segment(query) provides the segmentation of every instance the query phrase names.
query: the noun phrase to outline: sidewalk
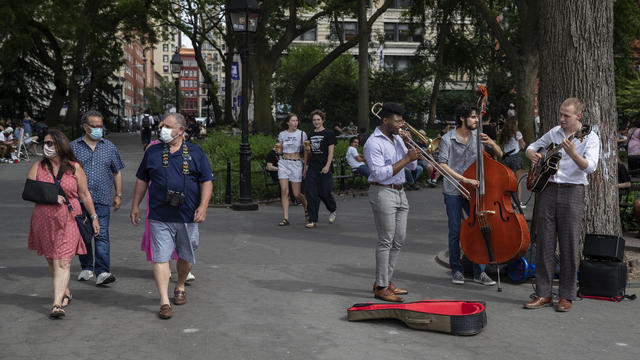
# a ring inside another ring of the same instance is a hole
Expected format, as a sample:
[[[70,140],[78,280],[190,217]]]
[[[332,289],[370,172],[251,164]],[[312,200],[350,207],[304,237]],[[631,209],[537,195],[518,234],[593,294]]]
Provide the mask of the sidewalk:
[[[117,281],[107,288],[96,288],[92,282],[78,282],[79,262],[74,258],[70,286],[74,296],[65,319],[53,322],[46,315],[53,289],[44,258],[27,249],[27,235],[32,207],[19,198],[30,163],[0,166],[0,221],[3,249],[0,255],[0,314],[3,318],[0,339],[0,359],[83,359],[99,357],[105,359],[376,359],[572,359],[599,358],[635,359],[640,352],[638,300],[615,303],[592,300],[577,301],[570,313],[557,313],[551,308],[523,311],[522,306],[532,292],[532,285],[503,283],[503,292],[471,282],[462,286],[451,285],[449,272],[435,261],[436,255],[447,246],[447,221],[440,187],[408,192],[410,207],[406,241],[394,275],[396,284],[410,291],[406,301],[425,299],[457,299],[486,301],[489,325],[473,338],[411,330],[398,321],[347,322],[345,309],[358,302],[375,302],[371,291],[374,275],[375,226],[367,196],[338,197],[337,223],[329,225],[327,210],[321,207],[318,229],[304,229],[304,215],[301,207],[291,207],[290,227],[277,227],[282,211],[277,203],[262,205],[256,212],[236,212],[221,208],[209,208],[207,220],[200,228],[200,246],[193,271],[197,279],[187,290],[188,304],[174,307],[174,318],[167,321],[156,318],[159,307],[151,266],[139,248],[143,228],[131,226],[128,219],[135,172],[142,155],[139,135],[114,133],[111,138],[122,152],[125,162],[122,209],[111,216],[111,266]]]

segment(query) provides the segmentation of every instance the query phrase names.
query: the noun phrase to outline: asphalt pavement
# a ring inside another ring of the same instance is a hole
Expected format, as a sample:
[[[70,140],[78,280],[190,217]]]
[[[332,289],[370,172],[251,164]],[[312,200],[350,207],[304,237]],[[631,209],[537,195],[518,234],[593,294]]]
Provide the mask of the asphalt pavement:
[[[593,300],[576,301],[570,313],[556,313],[551,307],[538,310],[521,309],[533,291],[531,283],[511,284],[503,277],[503,292],[468,281],[463,287],[451,284],[449,271],[436,261],[436,255],[447,247],[447,223],[441,187],[407,192],[410,204],[406,243],[398,262],[394,282],[410,291],[405,300],[438,299],[480,300],[486,302],[488,326],[477,336],[465,337],[409,329],[398,320],[347,322],[346,310],[354,303],[375,301],[371,289],[374,278],[375,227],[367,196],[339,196],[336,224],[327,223],[328,212],[322,206],[317,229],[305,229],[302,207],[292,207],[289,227],[277,227],[282,212],[277,202],[261,206],[257,212],[237,212],[224,208],[209,208],[206,222],[200,226],[200,245],[193,271],[197,279],[187,290],[188,304],[174,307],[174,318],[161,321],[157,316],[159,302],[150,265],[139,248],[143,227],[133,227],[128,220],[135,173],[143,152],[138,134],[110,134],[125,159],[123,207],[111,217],[111,268],[118,281],[101,289],[92,282],[78,282],[79,262],[73,259],[70,287],[74,297],[63,320],[50,320],[47,315],[53,292],[45,260],[26,248],[32,204],[22,201],[20,195],[31,162],[0,165],[0,221],[2,250],[0,256],[0,359],[310,359],[637,359],[640,353],[640,300],[617,303]]]

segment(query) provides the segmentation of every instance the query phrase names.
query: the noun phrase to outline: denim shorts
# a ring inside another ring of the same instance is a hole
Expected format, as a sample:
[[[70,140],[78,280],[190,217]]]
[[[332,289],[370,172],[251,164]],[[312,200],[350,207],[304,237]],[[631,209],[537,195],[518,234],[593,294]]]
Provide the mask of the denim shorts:
[[[171,223],[154,220],[149,220],[152,243],[152,247],[154,259],[154,263],[161,263],[169,261],[175,249],[179,258],[191,263],[195,265],[195,251],[198,247],[199,239],[198,223]]]

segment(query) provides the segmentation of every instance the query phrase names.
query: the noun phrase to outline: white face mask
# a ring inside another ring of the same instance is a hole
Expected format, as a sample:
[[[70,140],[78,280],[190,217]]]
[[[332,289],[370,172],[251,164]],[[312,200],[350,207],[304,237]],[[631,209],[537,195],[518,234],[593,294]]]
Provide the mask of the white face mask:
[[[43,148],[43,152],[45,157],[51,159],[51,158],[55,158],[57,154],[55,148],[55,146],[50,146],[44,145]]]
[[[160,134],[159,139],[165,143],[168,143],[172,141],[175,137],[172,136],[172,129],[171,129],[164,127],[161,130]]]

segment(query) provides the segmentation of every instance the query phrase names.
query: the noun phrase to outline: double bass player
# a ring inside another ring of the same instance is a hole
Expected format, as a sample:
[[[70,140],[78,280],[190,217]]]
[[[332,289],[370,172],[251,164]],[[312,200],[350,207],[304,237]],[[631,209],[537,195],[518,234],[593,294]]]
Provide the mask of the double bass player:
[[[450,131],[443,136],[440,143],[438,160],[443,169],[447,171],[450,175],[461,183],[476,187],[480,184],[478,180],[467,178],[462,175],[477,159],[477,136],[478,116],[474,105],[470,103],[461,103],[456,110],[456,128]],[[443,191],[448,220],[448,238],[449,260],[452,277],[452,284],[464,285],[463,269],[460,260],[460,232],[463,208],[469,213],[469,203],[454,186],[447,182],[443,182]],[[474,282],[489,286],[496,284],[485,272],[485,265],[474,264],[473,268],[474,274]],[[480,134],[481,142],[491,148],[498,157],[502,157],[502,151],[495,141],[485,134]]]

